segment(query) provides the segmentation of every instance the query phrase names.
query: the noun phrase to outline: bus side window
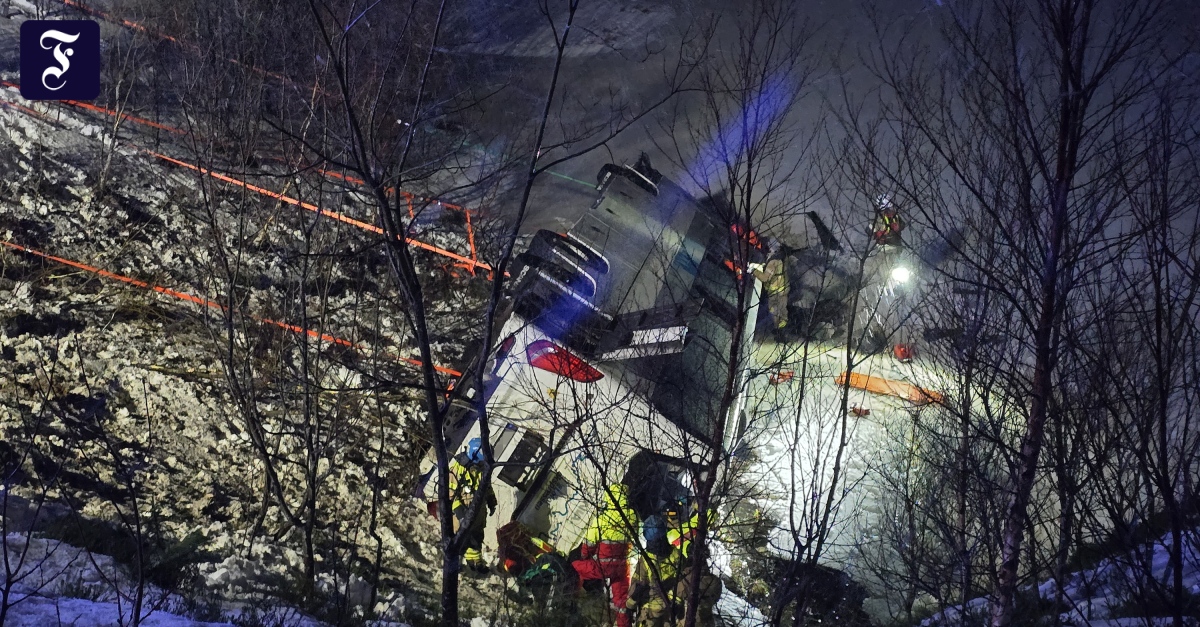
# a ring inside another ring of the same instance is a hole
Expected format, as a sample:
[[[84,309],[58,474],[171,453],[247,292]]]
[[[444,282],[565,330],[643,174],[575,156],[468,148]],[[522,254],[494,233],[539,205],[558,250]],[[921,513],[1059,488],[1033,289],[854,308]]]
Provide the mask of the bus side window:
[[[506,483],[525,491],[528,483],[536,473],[536,464],[544,455],[546,448],[542,436],[526,430],[523,437],[517,444],[507,461],[499,471],[499,478]]]

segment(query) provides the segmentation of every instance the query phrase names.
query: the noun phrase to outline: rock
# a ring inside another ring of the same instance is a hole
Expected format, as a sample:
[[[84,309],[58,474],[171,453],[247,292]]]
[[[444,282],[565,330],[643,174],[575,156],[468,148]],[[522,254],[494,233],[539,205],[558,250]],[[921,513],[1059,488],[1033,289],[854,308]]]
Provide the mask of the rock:
[[[223,586],[228,584],[233,580],[230,571],[226,568],[220,567],[216,570],[206,576],[206,581],[209,586]]]

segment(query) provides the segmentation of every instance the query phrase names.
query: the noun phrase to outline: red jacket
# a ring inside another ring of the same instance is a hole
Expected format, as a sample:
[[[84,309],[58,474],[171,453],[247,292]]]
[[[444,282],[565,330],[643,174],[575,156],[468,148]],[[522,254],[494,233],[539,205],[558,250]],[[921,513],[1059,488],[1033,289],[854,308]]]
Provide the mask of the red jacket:
[[[627,561],[629,550],[629,543],[624,541],[619,541],[601,540],[597,545],[586,541],[580,545],[581,558],[586,559],[596,559],[602,562],[623,562]]]

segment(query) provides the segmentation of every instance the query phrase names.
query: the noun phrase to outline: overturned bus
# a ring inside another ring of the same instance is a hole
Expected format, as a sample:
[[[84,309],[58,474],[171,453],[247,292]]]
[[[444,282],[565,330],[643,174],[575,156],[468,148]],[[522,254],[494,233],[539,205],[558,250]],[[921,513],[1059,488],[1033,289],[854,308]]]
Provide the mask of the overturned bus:
[[[459,383],[466,386],[475,380],[473,368],[485,368],[484,389],[462,389],[448,419],[448,441],[452,455],[481,433],[476,408],[481,394],[486,407],[495,466],[492,482],[499,508],[488,520],[485,546],[496,549],[496,528],[517,520],[563,553],[578,545],[607,485],[620,481],[631,486],[630,503],[641,520],[686,497],[692,485],[687,471],[717,447],[734,451],[745,425],[749,340],[753,336],[761,286],[751,273],[740,273],[734,260],[743,231],[713,206],[701,203],[653,170],[643,156],[636,166],[607,165],[600,171],[597,201],[565,235],[540,230],[515,262],[503,314],[498,317],[497,346],[486,363],[472,365]],[[436,500],[436,470],[432,450],[425,460],[414,497]],[[735,326],[742,325],[741,351],[730,354]],[[722,401],[731,372],[734,402]],[[725,414],[725,430],[715,433],[721,413]]]

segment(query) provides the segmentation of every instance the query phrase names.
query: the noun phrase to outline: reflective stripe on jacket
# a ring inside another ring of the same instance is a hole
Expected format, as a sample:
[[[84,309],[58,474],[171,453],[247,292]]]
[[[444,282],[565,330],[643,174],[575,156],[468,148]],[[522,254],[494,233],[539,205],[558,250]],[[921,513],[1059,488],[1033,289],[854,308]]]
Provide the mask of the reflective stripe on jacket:
[[[469,507],[477,491],[482,480],[482,470],[477,466],[465,466],[456,458],[451,460],[449,482],[448,484],[452,500],[452,511],[457,510],[461,507]]]
[[[603,543],[618,543],[626,546],[625,552],[627,556],[627,547],[638,527],[638,518],[628,503],[628,486],[619,483],[609,486],[605,491],[605,502],[590,523],[584,535],[584,544],[594,547]]]
[[[595,544],[585,541],[581,546],[580,556],[584,559],[594,559],[602,563],[620,563],[627,562],[629,551],[629,542],[603,540]]]
[[[698,533],[699,519],[699,512],[695,512],[688,520],[682,523],[678,529],[670,529],[667,534],[667,539],[673,547],[679,550],[684,557],[689,556],[691,542]],[[708,529],[711,531],[716,520],[716,512],[712,509],[708,509]]]

